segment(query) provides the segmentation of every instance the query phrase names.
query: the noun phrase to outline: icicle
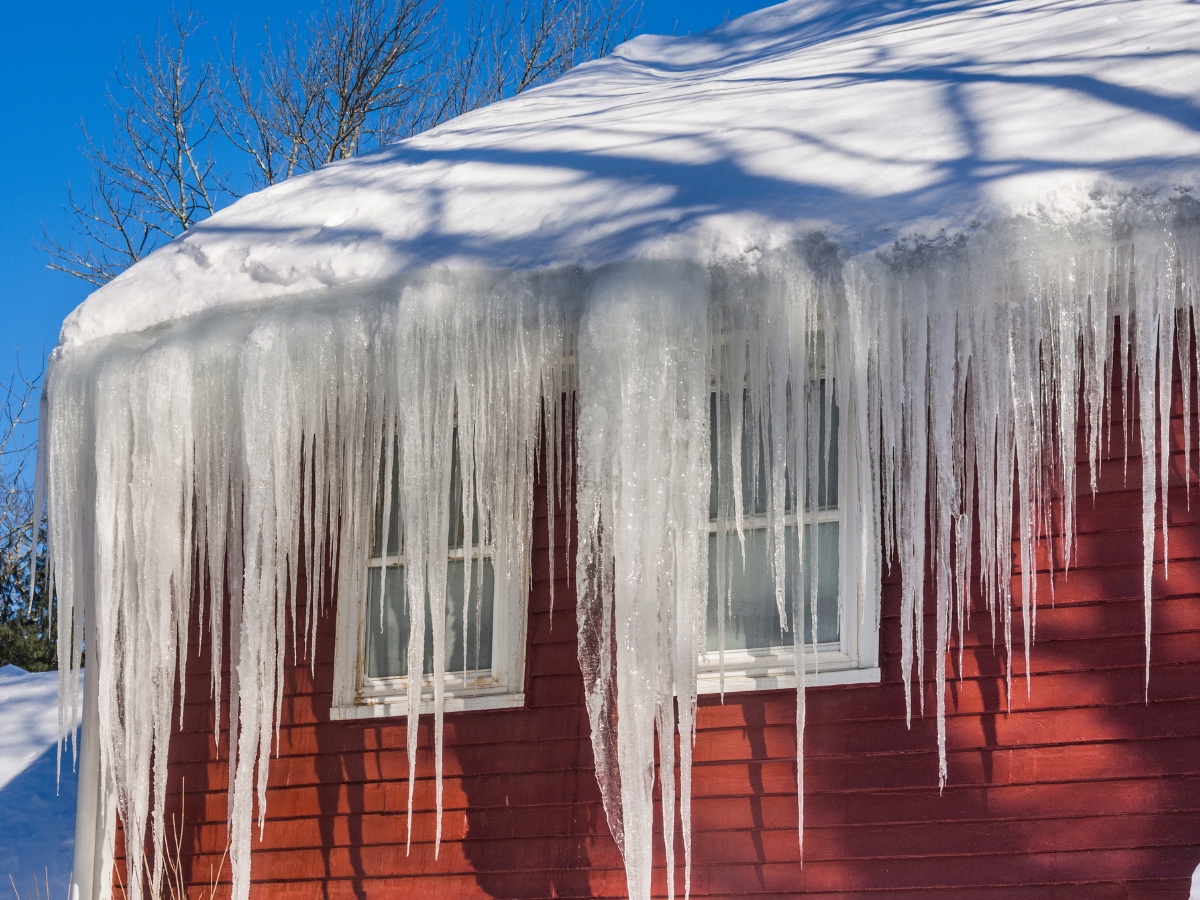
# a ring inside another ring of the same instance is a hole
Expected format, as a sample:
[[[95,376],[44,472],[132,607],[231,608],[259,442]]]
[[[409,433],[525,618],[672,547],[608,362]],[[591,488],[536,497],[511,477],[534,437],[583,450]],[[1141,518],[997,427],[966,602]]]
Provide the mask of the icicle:
[[[797,667],[797,750],[805,740],[804,599],[816,635],[816,566],[787,585],[787,554],[816,539],[821,459],[830,467],[836,413],[840,591],[878,597],[884,560],[902,565],[900,624],[907,717],[924,709],[927,604],[933,605],[939,785],[948,780],[945,668],[956,624],[961,641],[976,590],[1005,655],[1009,702],[1017,604],[1028,687],[1036,632],[1038,547],[1050,541],[1049,580],[1074,561],[1076,434],[1084,433],[1093,496],[1105,451],[1105,416],[1136,401],[1141,414],[1143,582],[1148,673],[1156,514],[1166,554],[1173,352],[1184,358],[1184,413],[1190,416],[1200,243],[1195,215],[1185,203],[1172,212],[1127,210],[1066,228],[1027,220],[994,223],[960,239],[902,243],[844,261],[823,238],[708,269],[680,262],[624,262],[595,272],[425,273],[367,291],[337,289],[327,298],[193,317],[154,331],[56,351],[46,375],[37,490],[46,502],[49,573],[58,602],[64,723],[76,720],[75,677],[87,642],[102,782],[113,787],[134,873],[146,866],[153,894],[161,871],[167,745],[186,655],[193,602],[212,648],[211,694],[229,693],[230,853],[235,900],[249,895],[253,809],[263,832],[271,742],[279,738],[285,652],[311,657],[328,585],[340,599],[366,596],[364,547],[370,547],[381,474],[396,470],[411,637],[408,652],[409,827],[421,708],[431,706],[439,852],[446,635],[434,627],[433,670],[424,677],[424,615],[446,616],[449,524],[461,512],[464,544],[463,621],[486,554],[494,560],[496,603],[528,588],[535,474],[545,473],[550,528],[572,478],[577,478],[579,651],[598,778],[611,831],[625,857],[630,896],[649,895],[656,731],[669,866],[674,866],[675,806],[683,832],[685,898],[690,891],[692,769],[700,656],[706,646],[710,532],[719,629],[729,608],[732,565],[746,561],[747,519],[765,532],[781,632],[791,629]],[[450,499],[455,447],[463,490]],[[674,792],[674,731],[679,730],[679,793]],[[799,813],[802,826],[804,770],[798,758]],[[1021,592],[1012,591],[1014,538]]]
[[[161,879],[167,749],[176,685],[182,686],[194,582],[207,609],[213,654],[212,694],[221,697],[225,598],[230,603],[230,854],[235,898],[249,894],[253,807],[265,827],[268,761],[281,722],[285,650],[311,654],[320,600],[334,561],[339,595],[363,596],[365,561],[355,556],[366,540],[386,423],[399,426],[408,551],[425,566],[408,565],[406,575],[424,582],[408,596],[430,595],[434,616],[444,616],[449,508],[449,453],[455,398],[471,462],[466,475],[486,540],[498,559],[496,597],[509,597],[509,583],[527,583],[533,481],[538,458],[543,384],[565,385],[563,350],[572,275],[545,277],[553,304],[524,280],[482,278],[459,285],[463,296],[446,303],[446,286],[413,282],[399,301],[369,298],[332,309],[273,310],[193,323],[56,357],[47,381],[41,466],[45,478],[51,570],[60,599],[62,654],[77,672],[85,634],[90,664],[99,667],[99,730],[102,776],[116,787],[118,811],[130,842],[130,872],[142,872],[142,835],[151,834],[147,881],[156,896]],[[435,647],[434,700],[440,710],[445,653]],[[440,776],[441,716],[435,713],[435,769]],[[413,678],[412,722],[420,711],[421,678]],[[136,873],[127,889],[139,897],[143,881]],[[423,649],[417,639],[414,672],[421,672]],[[435,393],[426,379],[442,378]]]
[[[1170,410],[1173,397],[1172,377],[1177,279],[1176,247],[1165,227],[1151,229],[1135,237],[1133,268],[1133,291],[1137,309],[1134,319],[1142,480],[1143,589],[1145,644],[1145,697],[1148,703],[1150,656],[1152,578],[1155,536],[1155,488],[1159,488],[1164,574],[1166,578],[1168,553],[1168,499],[1170,452]],[[1155,472],[1156,434],[1160,438],[1157,448],[1159,471]]]
[[[710,474],[708,284],[702,270],[684,265],[641,263],[603,270],[591,288],[579,335],[578,464],[580,653],[598,775],[611,830],[623,850],[630,900],[649,900],[651,879],[655,724],[660,733],[660,752],[674,739],[674,696],[690,721],[681,733],[681,744],[690,746],[694,736],[695,662],[704,646],[707,596],[707,529]],[[673,765],[665,758],[661,781],[672,806]],[[674,817],[663,821],[665,845],[673,846]],[[682,781],[690,788],[690,751],[684,751]]]
[[[191,443],[191,354],[183,342],[166,342],[141,354],[141,347],[117,348],[94,370],[95,388],[87,412],[74,405],[87,394],[64,399],[55,412],[67,412],[67,421],[51,412],[50,434],[61,437],[82,426],[96,436],[91,446],[61,442],[72,459],[50,457],[48,493],[56,557],[56,585],[66,609],[60,607],[60,621],[88,592],[84,577],[94,583],[94,599],[85,610],[76,606],[72,627],[60,627],[60,654],[71,661],[72,679],[80,663],[78,650],[86,625],[89,665],[99,665],[97,704],[102,770],[112,773],[118,811],[129,835],[130,897],[140,899],[144,867],[154,886],[161,877],[167,759],[177,672],[186,648],[191,595],[191,523],[192,459],[181,450]],[[77,514],[83,526],[73,536],[62,512]],[[154,852],[148,862],[142,852],[147,827],[151,830]],[[57,375],[48,387],[52,400],[60,384]],[[85,551],[81,540],[94,542],[94,555]],[[64,544],[73,545],[78,554],[63,555]],[[147,685],[164,685],[166,690],[145,691]],[[87,514],[79,501],[94,503]],[[62,478],[79,477],[73,486]]]

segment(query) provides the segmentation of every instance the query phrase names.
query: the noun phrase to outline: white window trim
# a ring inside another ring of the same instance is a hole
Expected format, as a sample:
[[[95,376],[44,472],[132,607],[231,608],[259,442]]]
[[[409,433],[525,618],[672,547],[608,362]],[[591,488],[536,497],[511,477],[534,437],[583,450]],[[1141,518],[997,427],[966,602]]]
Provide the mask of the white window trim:
[[[497,573],[493,613],[492,668],[483,672],[468,672],[465,680],[461,671],[445,673],[443,707],[444,712],[515,708],[525,706],[524,695],[527,604],[523,578],[509,578],[507,603],[500,593],[501,578]],[[408,676],[372,678],[366,674],[367,598],[365,590],[354,602],[339,603],[339,634],[354,634],[352,652],[335,653],[335,681],[342,681],[343,691],[334,690],[335,701],[331,708],[331,719],[338,720],[408,716]],[[434,712],[433,676],[423,676],[421,715]]]
[[[851,494],[857,483],[855,441],[843,433],[838,448],[839,476],[839,508],[798,517],[794,512],[785,517],[785,525],[836,521],[839,525],[839,640],[806,646],[804,654],[807,687],[881,682],[879,655],[879,598],[877,590],[863,590],[864,555],[877,553],[869,534],[849,514],[861,506]],[[485,673],[446,672],[443,708],[446,712],[523,708],[529,600],[527,571],[495,574],[492,669]],[[374,680],[366,675],[366,620],[368,580],[364,576],[355,602],[338,601],[332,720],[407,717],[407,676]],[[723,692],[795,689],[798,683],[792,646],[769,649],[725,651]],[[698,694],[713,694],[722,692],[721,668],[715,651],[704,654],[698,675]],[[434,712],[432,676],[424,676],[420,715]],[[363,573],[380,559],[370,558],[364,546],[342,564],[359,565]],[[474,558],[493,557],[490,547],[474,550]],[[450,549],[448,559],[463,558],[463,549]]]
[[[862,528],[852,535],[849,511],[855,504],[849,494],[850,486],[857,483],[855,467],[856,456],[848,450],[855,443],[843,433],[838,441],[838,508],[799,515],[792,511],[785,518],[785,526],[833,521],[839,523],[839,641],[806,645],[804,653],[806,687],[849,684],[879,683],[881,679],[879,656],[879,598],[873,591],[864,591],[860,579],[860,555],[864,550]],[[798,684],[793,646],[774,648],[725,650],[723,687],[718,651],[704,652],[699,669],[697,690],[700,695],[765,690],[797,689]],[[744,527],[763,527],[764,517],[746,517]],[[709,534],[715,530],[717,522],[710,522]]]
[[[444,676],[443,712],[455,712],[524,707],[528,596],[525,572],[503,573],[498,569],[493,546],[468,548],[477,564],[489,558],[493,565],[495,591],[493,601],[492,667],[488,670],[449,671]],[[367,638],[369,599],[369,577],[364,577],[354,602],[338,602],[333,701],[330,713],[331,720],[408,717],[408,676],[373,678],[367,674]],[[404,564],[404,555],[372,556],[361,546],[348,563],[360,567],[364,576],[371,569]],[[433,675],[424,675],[419,716],[435,712]],[[447,560],[465,559],[467,548],[449,548]],[[507,598],[501,594],[507,584]]]

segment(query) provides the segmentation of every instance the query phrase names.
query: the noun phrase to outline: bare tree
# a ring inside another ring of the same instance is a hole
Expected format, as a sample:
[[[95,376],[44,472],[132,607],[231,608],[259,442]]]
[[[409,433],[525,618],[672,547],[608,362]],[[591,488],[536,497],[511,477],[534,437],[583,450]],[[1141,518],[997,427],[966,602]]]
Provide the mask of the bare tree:
[[[470,110],[550,81],[580,62],[605,55],[637,26],[636,0],[480,0],[469,9],[464,31],[449,35],[437,0],[323,0],[322,10],[303,24],[288,24],[279,35],[268,30],[256,53],[240,55],[234,33],[227,58],[191,69],[186,51],[200,24],[193,14],[173,17],[171,31],[157,36],[148,51],[139,41],[131,61],[123,56],[109,100],[114,132],[110,142],[95,141],[86,131],[84,152],[92,169],[86,196],[67,191],[72,234],[64,241],[46,231],[42,243],[52,267],[101,286],[247,189],[252,190],[408,136]]]
[[[193,74],[186,54],[188,41],[200,24],[191,13],[173,17],[169,34],[158,33],[148,50],[138,40],[132,61],[123,54],[107,104],[113,115],[113,132],[110,142],[97,141],[84,129],[84,153],[92,169],[88,192],[80,198],[68,187],[68,203],[73,235],[64,242],[45,231],[43,245],[50,257],[49,267],[71,274],[99,286],[215,210],[222,193],[210,149],[215,125],[210,99],[213,72],[207,64]]]
[[[438,57],[437,4],[428,0],[354,0],[341,4],[325,0],[322,10],[303,26],[287,25],[282,41],[273,40],[269,27],[255,65],[237,59],[235,36],[225,68],[228,89],[216,94],[219,125],[231,144],[247,158],[252,183],[257,188],[412,134],[421,126],[428,97],[429,74]]]
[[[554,80],[577,64],[606,55],[618,44],[627,39],[637,26],[641,5],[627,0],[481,0],[470,5],[465,32],[453,37],[445,55],[444,84],[433,121],[442,121]]]
[[[40,384],[40,375],[30,378],[23,375],[19,366],[6,385],[0,382],[0,666],[12,663],[31,672],[57,668],[56,636],[45,576],[45,548],[40,515],[36,515],[29,476],[34,454],[34,416]]]
[[[32,491],[28,482],[35,444],[36,405],[40,390],[40,374],[31,378],[24,376],[19,365],[6,384],[0,383],[0,548],[14,547],[27,555],[32,532],[29,511],[32,505]],[[4,549],[0,549],[0,567],[5,566]]]

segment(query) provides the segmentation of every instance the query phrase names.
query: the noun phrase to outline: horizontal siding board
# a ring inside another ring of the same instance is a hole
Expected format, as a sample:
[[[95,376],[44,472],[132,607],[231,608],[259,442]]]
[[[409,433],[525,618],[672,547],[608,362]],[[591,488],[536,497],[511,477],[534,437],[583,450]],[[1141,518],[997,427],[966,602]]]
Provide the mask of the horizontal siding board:
[[[698,858],[692,865],[693,896],[733,896],[757,893],[954,889],[963,890],[1007,886],[1018,887],[1059,884],[1094,885],[1122,879],[1155,879],[1164,868],[1185,863],[1195,851],[1186,845],[1131,849],[1005,852],[956,856],[923,856],[857,860],[852,867],[839,860],[806,859],[803,869],[796,861],[706,861]],[[483,889],[509,897],[495,888],[539,880],[545,883],[554,872],[574,869],[581,874],[580,896],[623,896],[624,878],[615,846],[607,853],[597,847],[561,841],[548,861],[546,849],[517,842],[497,842],[491,868],[476,865],[470,873],[455,869],[462,861],[448,844],[435,861],[432,844],[413,847],[410,856],[400,847],[331,848],[320,852],[260,852],[255,859],[256,877],[266,882],[352,880],[364,870],[376,873],[364,884],[402,886],[407,876],[425,887],[426,896],[441,896],[439,888],[477,877]],[[762,844],[750,851],[763,857],[772,851]],[[660,888],[666,888],[661,864],[655,878]],[[203,871],[214,857],[195,860]]]
[[[950,830],[941,821],[909,823],[908,827],[809,822],[805,834],[805,861],[941,857],[1029,852],[1031,847],[1050,848],[1064,847],[1077,851],[1145,847],[1173,847],[1194,843],[1200,809],[1186,812],[1020,819],[960,821]],[[603,845],[604,853],[611,852],[611,838],[594,832],[603,811],[596,805],[582,815],[578,809],[551,808],[529,811],[488,810],[481,818],[482,826],[463,810],[450,810],[444,816],[442,841],[447,848],[486,842],[503,856],[510,855],[507,846]],[[755,861],[759,858],[800,863],[794,803],[777,805],[776,823],[697,816],[693,842],[694,857],[708,861]],[[279,820],[261,842],[255,842],[255,852],[321,852],[326,849],[372,846],[394,849],[406,839],[405,815],[401,814]],[[413,847],[432,844],[435,816],[427,812],[414,816]],[[214,824],[188,829],[183,837],[219,847],[223,826]],[[454,861],[446,864],[469,872],[469,860]],[[661,829],[656,829],[656,839],[661,847]]]

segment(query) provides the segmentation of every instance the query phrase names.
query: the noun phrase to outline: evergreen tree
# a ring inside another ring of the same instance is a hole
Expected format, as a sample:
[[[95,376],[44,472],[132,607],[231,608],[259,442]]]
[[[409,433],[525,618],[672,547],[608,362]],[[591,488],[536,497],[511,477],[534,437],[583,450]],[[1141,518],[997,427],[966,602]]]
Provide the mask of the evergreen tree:
[[[0,383],[0,666],[11,664],[31,672],[57,669],[57,629],[51,613],[52,599],[47,593],[45,532],[40,509],[35,512],[28,476],[34,456],[33,430],[35,423],[28,414],[36,409],[39,377],[27,380],[18,369],[6,384]],[[30,593],[31,565],[37,568],[32,599]]]
[[[31,603],[29,591],[30,565],[34,563],[26,540],[14,546],[17,537],[10,534],[7,546],[0,547],[0,666],[12,664],[32,673],[57,669],[57,625],[51,613],[51,600],[46,589],[44,528],[40,531],[36,552],[37,576]]]

